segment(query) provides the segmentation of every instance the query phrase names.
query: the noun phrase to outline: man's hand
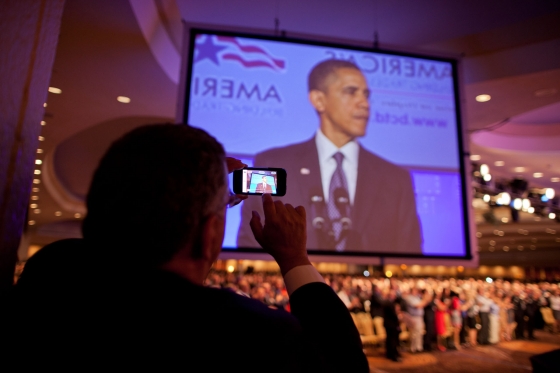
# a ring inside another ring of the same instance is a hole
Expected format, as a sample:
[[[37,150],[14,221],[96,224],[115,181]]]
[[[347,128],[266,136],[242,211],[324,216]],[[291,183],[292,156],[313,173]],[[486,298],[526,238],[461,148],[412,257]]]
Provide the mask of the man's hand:
[[[248,166],[239,160],[231,157],[226,157],[226,161],[228,172],[228,174],[238,169],[242,169]],[[236,194],[238,200],[236,204],[241,202],[241,200],[244,200],[248,198],[248,195],[238,194]]]
[[[269,253],[276,261],[279,265],[283,275],[293,268],[297,266],[310,264],[306,250],[306,214],[305,210],[301,205],[295,208],[289,204],[284,204],[280,201],[273,201],[271,194],[263,194],[263,207],[265,218],[265,223],[263,228],[260,215],[255,211],[252,212],[252,217],[250,225],[255,238],[265,251]]]

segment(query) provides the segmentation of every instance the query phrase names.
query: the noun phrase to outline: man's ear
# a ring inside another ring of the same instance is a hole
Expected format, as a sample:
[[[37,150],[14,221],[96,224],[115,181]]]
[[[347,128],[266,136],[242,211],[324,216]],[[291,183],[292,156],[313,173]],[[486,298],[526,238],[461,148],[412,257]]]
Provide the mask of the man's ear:
[[[201,258],[213,263],[217,258],[221,249],[223,238],[222,231],[223,233],[223,223],[221,218],[217,214],[213,214],[207,219],[202,227],[201,242]]]
[[[309,99],[311,103],[315,109],[318,113],[322,113],[325,109],[325,93],[319,90],[313,90],[309,92]]]

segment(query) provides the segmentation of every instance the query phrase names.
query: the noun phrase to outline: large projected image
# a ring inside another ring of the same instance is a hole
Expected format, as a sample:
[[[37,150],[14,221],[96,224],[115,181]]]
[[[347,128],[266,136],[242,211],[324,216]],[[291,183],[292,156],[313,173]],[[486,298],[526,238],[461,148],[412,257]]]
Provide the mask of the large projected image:
[[[461,154],[455,81],[452,61],[281,40],[199,33],[193,36],[186,121],[194,126],[204,128],[221,142],[229,155],[239,158],[251,167],[278,167],[287,170],[287,192],[283,202],[305,206],[307,213],[307,249],[330,253],[388,255],[417,255],[463,257],[468,256],[464,190],[461,175]],[[260,198],[252,195],[238,207],[228,210],[224,247],[245,249],[258,248],[249,226],[252,210],[262,213]]]

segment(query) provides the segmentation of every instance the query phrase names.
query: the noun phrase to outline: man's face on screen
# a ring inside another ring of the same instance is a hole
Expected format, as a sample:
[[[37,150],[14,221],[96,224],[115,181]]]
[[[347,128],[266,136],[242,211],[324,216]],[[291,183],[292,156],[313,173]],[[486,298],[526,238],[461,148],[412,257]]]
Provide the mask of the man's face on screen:
[[[330,130],[345,136],[351,139],[365,135],[370,112],[369,99],[370,92],[364,75],[359,70],[348,68],[342,68],[337,70],[335,76],[329,77],[326,92],[324,92],[324,110],[322,113],[322,125],[330,127]]]

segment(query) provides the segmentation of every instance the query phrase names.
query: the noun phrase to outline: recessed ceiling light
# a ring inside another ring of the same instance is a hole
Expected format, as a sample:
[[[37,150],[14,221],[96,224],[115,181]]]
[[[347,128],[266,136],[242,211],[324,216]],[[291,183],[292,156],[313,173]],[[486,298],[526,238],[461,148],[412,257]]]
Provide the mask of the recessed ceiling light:
[[[55,214],[55,216],[61,216],[62,214],[62,212],[60,211],[56,211]]]
[[[41,210],[39,209],[34,209],[33,213],[34,212],[36,214],[40,214],[41,212]]]
[[[30,208],[34,209],[38,207],[38,205],[34,203],[32,204],[30,204]]]
[[[40,184],[40,180],[38,179],[34,179],[33,182],[35,184]]]
[[[551,182],[560,182],[560,177],[552,177],[551,180]]]
[[[500,167],[505,165],[505,162],[503,161],[496,161],[495,160],[494,165]]]
[[[49,87],[48,90],[48,92],[55,94],[61,94],[61,89],[54,87]]]
[[[45,126],[46,124],[46,122],[44,121],[42,121],[40,122],[41,126]]]
[[[548,216],[549,218],[550,219],[554,219],[556,218],[556,214],[552,212],[551,213],[550,212]]]
[[[33,220],[29,220],[28,223],[30,225],[35,225],[36,222]]]
[[[39,197],[37,196],[33,196],[32,195],[31,200],[35,200],[35,201],[39,199]]]
[[[81,214],[79,213],[75,213],[74,216],[76,218],[80,218],[81,216]]]
[[[34,174],[37,175],[41,174],[41,171],[39,170],[34,170]]]
[[[39,154],[43,153],[43,149],[37,149],[37,153]]]
[[[543,173],[539,172],[535,172],[537,173],[533,173],[533,177],[535,178],[539,178],[543,177]]]
[[[45,103],[44,102],[43,107],[47,107],[47,103]]]
[[[481,156],[479,155],[471,155],[470,158],[470,160],[475,161],[477,161],[481,159]]]
[[[523,167],[515,167],[514,170],[514,172],[524,172],[525,170],[525,168]]]
[[[38,139],[39,141],[43,141],[46,139],[42,136],[39,136]]]
[[[117,102],[118,101],[122,103],[130,103],[131,101],[132,100],[128,97],[124,96],[118,96],[117,98]]]
[[[487,94],[482,94],[475,97],[476,101],[481,102],[486,102],[490,100],[491,98],[491,96]]]
[[[548,88],[544,89],[541,89],[534,92],[534,95],[537,97],[541,97],[550,96],[555,94],[558,92],[556,88]]]
[[[487,182],[491,180],[492,177],[491,174],[487,174],[483,176],[483,180]]]
[[[42,160],[38,159],[36,159],[35,164],[40,165],[42,164]]]
[[[39,188],[35,187],[33,189],[32,187],[32,192],[36,193],[39,192]]]

